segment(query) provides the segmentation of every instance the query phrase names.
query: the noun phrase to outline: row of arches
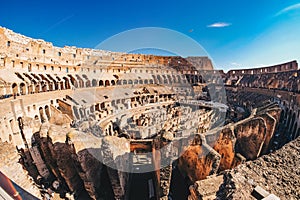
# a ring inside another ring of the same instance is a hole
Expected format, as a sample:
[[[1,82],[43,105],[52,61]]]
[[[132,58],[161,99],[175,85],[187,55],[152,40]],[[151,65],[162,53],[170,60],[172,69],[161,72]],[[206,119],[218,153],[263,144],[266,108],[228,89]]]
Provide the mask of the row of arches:
[[[61,90],[75,88],[95,87],[102,86],[126,85],[143,84],[183,84],[190,83],[190,84],[203,83],[204,82],[201,75],[186,74],[184,75],[164,74],[158,75],[152,75],[152,78],[146,79],[125,79],[119,80],[117,76],[116,79],[99,80],[95,79],[89,80],[87,76],[84,73],[81,77],[78,74],[74,76],[70,74],[66,76],[62,77],[57,77],[53,78],[51,75],[47,74],[23,74],[23,75],[16,73],[18,77],[22,79],[25,82],[17,83],[13,83],[11,86],[11,94],[16,95],[24,95],[28,94],[44,92],[57,90]],[[30,83],[25,81],[24,78],[30,79]]]
[[[19,143],[21,139],[22,140],[24,145],[27,145],[26,137],[24,132],[23,131],[24,125],[22,116],[18,116],[16,120],[14,118],[7,120],[8,125],[10,128],[9,132],[8,130],[9,135],[6,141],[9,142],[16,142],[16,145],[21,145],[23,144]],[[50,120],[51,114],[50,107],[47,105],[39,107],[39,112],[34,115],[34,119],[37,120],[38,120],[42,123],[46,121]],[[0,129],[1,127],[1,121],[0,123]],[[2,134],[4,134],[3,132],[2,130]],[[18,137],[21,138],[19,140]]]
[[[48,82],[44,81],[38,82],[25,83],[25,82],[18,83],[14,83],[11,85],[11,89],[10,93],[15,96],[31,94],[36,93],[52,91],[59,90],[71,89],[71,85],[68,79],[64,77],[63,81],[57,82]]]
[[[50,111],[50,107],[47,105],[43,107],[39,107],[39,118],[42,123],[46,121],[50,120],[51,115]]]

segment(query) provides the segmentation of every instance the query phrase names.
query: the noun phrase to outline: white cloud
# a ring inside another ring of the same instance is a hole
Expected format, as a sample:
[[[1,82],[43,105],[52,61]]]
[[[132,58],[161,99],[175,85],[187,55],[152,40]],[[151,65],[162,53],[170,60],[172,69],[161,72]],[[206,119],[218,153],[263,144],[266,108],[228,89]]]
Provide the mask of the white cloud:
[[[240,66],[242,65],[236,62],[231,62],[230,64],[233,66]]]
[[[208,27],[211,28],[221,28],[231,26],[231,23],[222,22],[219,22],[215,23],[212,24],[206,26]]]
[[[293,10],[300,9],[300,3],[296,4],[295,4],[287,7],[278,12],[275,16],[279,16],[280,15],[288,12]]]

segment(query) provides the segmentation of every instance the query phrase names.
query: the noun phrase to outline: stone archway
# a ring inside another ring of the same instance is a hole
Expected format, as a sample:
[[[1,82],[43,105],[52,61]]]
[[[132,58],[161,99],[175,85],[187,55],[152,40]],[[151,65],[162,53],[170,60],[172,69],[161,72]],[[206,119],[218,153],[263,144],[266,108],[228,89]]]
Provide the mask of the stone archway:
[[[47,92],[47,83],[45,81],[42,85],[42,92]]]
[[[177,81],[178,83],[182,83],[180,75],[177,75]]]
[[[28,147],[28,146],[25,135],[24,136],[23,127],[24,126],[22,117],[20,117],[17,119],[20,132],[22,138],[25,145]]]
[[[70,89],[71,88],[70,83],[68,79],[69,78],[64,77],[63,78],[65,82],[64,87],[65,85],[65,89]]]
[[[50,109],[48,105],[46,105],[45,108],[45,113],[48,119],[49,121],[51,116],[50,113]]]
[[[39,111],[41,123],[45,122],[46,120],[44,114],[44,110],[41,106],[39,109]]]
[[[34,85],[32,84],[30,85],[28,85],[28,91],[27,89],[28,93],[29,94],[35,93],[34,92]]]
[[[15,83],[13,83],[12,86],[12,91],[13,95],[17,95],[19,90],[18,89],[18,85]]]
[[[171,75],[167,75],[167,79],[170,84],[174,83],[173,82],[172,77],[171,79]]]
[[[168,80],[166,79],[164,79],[164,84],[168,84]]]
[[[87,80],[86,83],[86,87],[91,87],[91,83],[90,80]]]
[[[37,114],[36,116],[35,114],[34,119],[39,121],[39,118]]]
[[[65,89],[65,85],[63,81],[60,81],[60,89],[63,90]]]
[[[48,82],[49,90],[50,91],[51,91],[55,90],[54,83],[52,82]]]
[[[35,85],[35,90],[34,88],[35,92],[35,93],[39,93],[40,91],[40,84],[38,83],[36,84]]]
[[[198,80],[199,78],[199,83],[203,83],[203,79],[201,75],[197,76],[199,77]]]
[[[104,86],[104,84],[103,80],[100,80],[99,82],[99,86]]]
[[[159,84],[162,84],[162,80],[160,76],[161,75],[157,75],[157,79]]]
[[[92,81],[92,87],[97,87],[97,81],[98,80],[94,79]]]

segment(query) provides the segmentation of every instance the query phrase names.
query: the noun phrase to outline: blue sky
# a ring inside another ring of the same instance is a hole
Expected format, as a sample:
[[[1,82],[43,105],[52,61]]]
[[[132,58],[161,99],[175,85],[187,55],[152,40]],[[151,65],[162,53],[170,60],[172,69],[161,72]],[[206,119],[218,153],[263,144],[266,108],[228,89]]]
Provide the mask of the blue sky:
[[[106,39],[121,32],[131,29],[143,27],[159,27],[171,29],[185,34],[203,46],[215,63],[215,68],[227,70],[234,68],[243,68],[256,67],[275,64],[292,60],[300,60],[300,1],[266,0],[232,0],[224,1],[218,0],[196,1],[188,0],[183,1],[155,0],[138,0],[118,1],[114,0],[100,1],[85,0],[80,2],[72,1],[16,1],[12,0],[1,2],[0,25],[34,38],[39,38],[51,42],[58,47],[67,45],[93,48]]]

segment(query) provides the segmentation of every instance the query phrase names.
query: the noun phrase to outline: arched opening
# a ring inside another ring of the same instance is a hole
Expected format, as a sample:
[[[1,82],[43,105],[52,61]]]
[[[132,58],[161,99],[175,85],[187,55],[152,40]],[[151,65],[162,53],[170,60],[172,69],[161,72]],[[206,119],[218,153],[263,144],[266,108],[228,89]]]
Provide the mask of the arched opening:
[[[60,86],[61,90],[64,90],[65,89],[65,85],[63,81],[60,81]]]
[[[54,82],[50,82],[48,83],[49,85],[49,91],[53,91],[54,90],[53,83]]]
[[[50,119],[50,109],[48,105],[46,105],[45,108],[45,112],[48,119],[49,121]]]
[[[99,82],[99,86],[103,86],[104,84],[103,80],[100,80]]]
[[[57,90],[59,89],[59,83],[55,81],[54,86],[56,91]]]
[[[95,111],[95,106],[93,104],[90,108],[90,113],[94,113]]]
[[[20,86],[20,94],[22,95],[26,95],[26,87],[25,83],[21,83]]]
[[[199,75],[198,79],[199,83],[203,83],[203,79],[201,75]]]
[[[47,92],[47,84],[48,83],[44,82],[42,84],[42,92]]]
[[[97,87],[97,80],[93,79],[92,81],[92,85],[93,87]]]
[[[113,126],[109,125],[108,130],[110,136],[114,135],[112,133],[112,127]]]
[[[100,105],[100,107],[102,110],[105,109],[105,103],[103,101]]]
[[[178,83],[182,83],[180,75],[177,75],[177,77]]]
[[[116,84],[114,80],[112,80],[111,83],[111,85],[115,85]]]
[[[134,84],[138,84],[138,80],[136,78],[134,81]]]
[[[24,127],[23,121],[24,120],[20,117],[17,119],[20,132],[22,138],[25,145],[28,146],[26,140],[23,130],[23,125]]]
[[[79,87],[79,88],[83,88],[84,86],[84,81],[77,75],[78,82],[79,84],[78,83]]]
[[[143,84],[143,80],[139,80],[139,84]]]
[[[106,80],[105,82],[105,86],[110,86],[110,84],[109,80]]]
[[[149,82],[150,84],[154,84],[154,83],[153,79],[150,79]]]
[[[40,91],[40,84],[36,83],[38,84],[35,84],[35,93],[39,93]]]
[[[159,84],[162,84],[162,80],[160,76],[161,75],[157,75],[157,79]]]
[[[167,78],[170,84],[172,84],[172,79],[170,75],[167,75]]]
[[[13,95],[17,95],[18,93],[18,87],[16,83],[13,83],[12,85],[12,89]]]
[[[144,81],[144,84],[148,84],[148,80],[146,78]]]
[[[62,78],[65,80],[65,84],[63,85],[65,85],[65,89],[70,89],[70,85],[69,80],[65,77]]]
[[[44,115],[44,111],[42,107],[40,107],[39,110],[40,117],[41,121],[41,123],[45,122],[45,120],[46,120]]]
[[[195,82],[196,83],[198,83],[199,82],[198,77],[199,76],[194,76]]]
[[[69,79],[71,84],[75,86],[77,89],[78,85],[77,81],[73,76],[69,74],[67,75]]]
[[[12,119],[8,122],[10,123],[11,132],[14,133],[15,133],[15,127],[16,129],[15,125],[15,121],[16,120]]]
[[[33,85],[28,85],[27,92],[28,90],[28,94],[32,94],[33,92]]]
[[[86,87],[91,87],[91,83],[90,80],[87,80],[86,83]]]
[[[195,76],[194,75],[190,75],[190,81],[193,85],[195,82]],[[214,78],[213,80],[215,80]]]
[[[174,83],[178,83],[177,82],[175,75],[172,75],[172,79]]]
[[[123,80],[123,85],[126,85],[127,84],[127,80]]]

